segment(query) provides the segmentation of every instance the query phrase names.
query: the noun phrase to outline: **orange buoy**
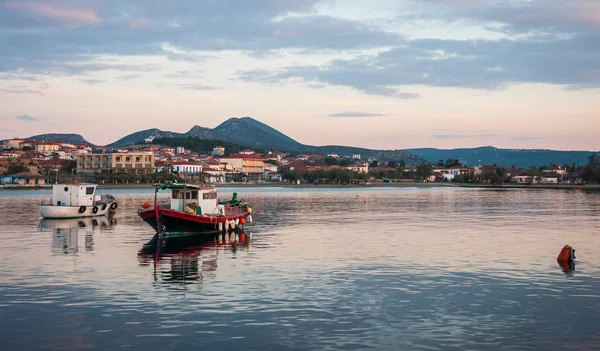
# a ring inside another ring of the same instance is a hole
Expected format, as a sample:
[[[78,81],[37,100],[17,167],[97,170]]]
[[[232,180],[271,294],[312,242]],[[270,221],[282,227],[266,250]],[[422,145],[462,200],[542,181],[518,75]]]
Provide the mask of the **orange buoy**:
[[[567,245],[565,245],[561,250],[557,258],[557,261],[573,261],[574,257],[574,251],[575,251],[571,246]]]
[[[151,205],[148,203],[146,202],[142,204],[142,206],[144,209],[148,209]]]
[[[245,224],[245,219],[243,218],[242,217],[239,221],[240,224],[243,225]]]

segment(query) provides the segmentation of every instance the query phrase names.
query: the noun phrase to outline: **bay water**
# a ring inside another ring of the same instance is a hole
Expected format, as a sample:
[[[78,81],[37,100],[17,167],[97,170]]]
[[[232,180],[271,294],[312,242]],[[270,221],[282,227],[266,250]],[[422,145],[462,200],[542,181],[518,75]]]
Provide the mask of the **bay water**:
[[[3,350],[186,349],[225,350],[503,350],[600,350],[600,192],[569,190],[443,188],[281,188],[219,188],[220,198],[229,198],[233,191],[252,205],[254,224],[244,227],[243,233],[202,237],[155,246],[153,230],[136,215],[141,202],[153,202],[153,189],[104,189],[99,192],[115,194],[120,205],[114,218],[67,220],[42,220],[36,207],[41,199],[50,197],[50,191],[0,191],[0,338]],[[560,266],[555,257],[566,243],[576,248],[578,264]]]

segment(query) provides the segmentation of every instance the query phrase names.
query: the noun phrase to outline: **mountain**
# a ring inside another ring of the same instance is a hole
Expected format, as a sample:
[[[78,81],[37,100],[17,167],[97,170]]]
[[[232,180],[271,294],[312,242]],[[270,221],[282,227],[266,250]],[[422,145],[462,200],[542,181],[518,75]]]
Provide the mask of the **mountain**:
[[[249,117],[242,118],[231,118],[221,124],[214,129],[215,139],[222,140],[242,145],[267,149],[290,150],[296,150],[303,149],[304,145],[301,144],[278,131],[264,124]]]
[[[522,168],[527,168],[531,166],[538,167],[542,165],[548,165],[555,164],[559,165],[570,164],[582,165],[588,163],[588,156],[593,153],[589,151],[565,151],[542,149],[501,149],[490,146],[485,147],[448,149],[422,148],[410,149],[405,150],[435,164],[440,160],[455,159],[466,165],[493,164],[501,166],[509,167],[513,165]]]
[[[219,140],[247,147],[292,152],[325,154],[334,153],[341,156],[346,155],[360,154],[362,159],[366,160],[370,158],[382,161],[393,160],[397,161],[404,160],[407,165],[414,165],[423,161],[421,158],[402,150],[374,150],[344,146],[312,146],[302,144],[271,127],[250,117],[230,118],[213,129],[195,126],[186,133],[179,133],[154,129],[145,130],[128,135],[109,145],[112,146],[125,146],[140,143],[144,143],[144,139],[153,136],[157,138],[170,138],[193,137],[205,140]]]
[[[144,143],[145,139],[153,136],[156,138],[164,138],[185,137],[185,134],[167,131],[163,131],[155,128],[137,132],[126,136],[108,145],[109,146],[116,146],[114,147],[131,145],[140,143]]]
[[[84,144],[89,145],[94,145],[89,142],[82,136],[78,134],[61,134],[53,133],[51,134],[46,134],[36,135],[25,139],[27,140],[44,141],[58,141],[78,145]]]

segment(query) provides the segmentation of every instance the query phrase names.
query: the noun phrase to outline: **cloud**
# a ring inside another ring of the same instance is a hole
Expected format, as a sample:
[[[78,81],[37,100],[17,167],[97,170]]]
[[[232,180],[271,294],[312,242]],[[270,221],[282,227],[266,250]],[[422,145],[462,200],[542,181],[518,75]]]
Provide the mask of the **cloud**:
[[[148,18],[136,18],[129,23],[129,28],[132,29],[137,29],[149,26],[150,25],[152,21]]]
[[[218,90],[223,88],[212,86],[202,85],[198,84],[200,85],[184,85],[180,86],[181,89],[192,90]]]
[[[12,94],[29,94],[40,95],[44,95],[41,91],[32,89],[18,88],[0,88],[0,92],[2,92]]]
[[[92,85],[99,84],[105,82],[106,82],[106,80],[98,79],[82,79],[81,82]]]
[[[480,138],[490,138],[497,137],[497,135],[491,134],[472,135],[452,134],[439,134],[437,135],[431,135],[432,138],[437,139],[441,139],[445,140],[450,139],[461,139]]]
[[[509,139],[517,141],[530,141],[544,139],[544,137],[534,136],[512,136],[514,137],[510,137]]]
[[[428,39],[408,40],[402,45],[380,53],[374,56],[366,56],[348,59],[336,59],[319,66],[292,66],[274,71],[263,70],[243,71],[238,73],[238,80],[268,83],[275,83],[301,79],[312,84],[326,84],[350,87],[369,94],[407,98],[418,98],[419,94],[399,92],[398,86],[421,85],[439,87],[457,87],[488,90],[501,89],[515,83],[543,83],[561,85],[577,89],[593,87],[600,87],[600,42],[597,36],[580,34],[567,39],[549,42],[532,40],[456,40]]]
[[[4,117],[0,118],[0,119],[5,120],[12,120],[28,122],[38,122],[44,119],[41,118],[35,117],[24,114],[25,115],[21,115],[14,117],[10,118],[8,117]]]
[[[355,112],[350,111],[346,112],[343,112],[331,114],[330,113],[329,117],[334,117],[341,118],[339,117],[346,118],[360,118],[377,117],[385,116],[387,115],[378,113],[360,112]]]
[[[42,119],[40,118],[39,118],[27,115],[21,115],[14,118],[18,120],[32,122],[39,121]]]
[[[93,11],[85,9],[74,9],[60,8],[48,3],[32,1],[20,1],[18,2],[8,2],[3,6],[9,9],[21,10],[27,12],[40,16],[52,18],[60,21],[64,21],[68,26],[70,28],[74,28],[87,23],[94,23],[99,21],[99,19]]]

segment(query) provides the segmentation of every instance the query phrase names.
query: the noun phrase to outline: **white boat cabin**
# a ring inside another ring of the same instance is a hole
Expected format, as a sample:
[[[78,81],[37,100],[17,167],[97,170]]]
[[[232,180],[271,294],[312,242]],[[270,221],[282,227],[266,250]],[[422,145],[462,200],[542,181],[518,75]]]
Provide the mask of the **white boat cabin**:
[[[97,184],[74,183],[72,184],[57,184],[53,185],[52,204],[56,206],[93,206],[95,201],[99,201],[101,197],[95,195]]]
[[[212,187],[202,187],[194,185],[188,185],[179,184],[175,185],[170,185],[171,193],[171,198],[170,209],[185,212],[190,212],[190,210],[199,215],[218,214],[224,214],[225,212],[224,206],[218,204],[217,193],[217,189]]]

